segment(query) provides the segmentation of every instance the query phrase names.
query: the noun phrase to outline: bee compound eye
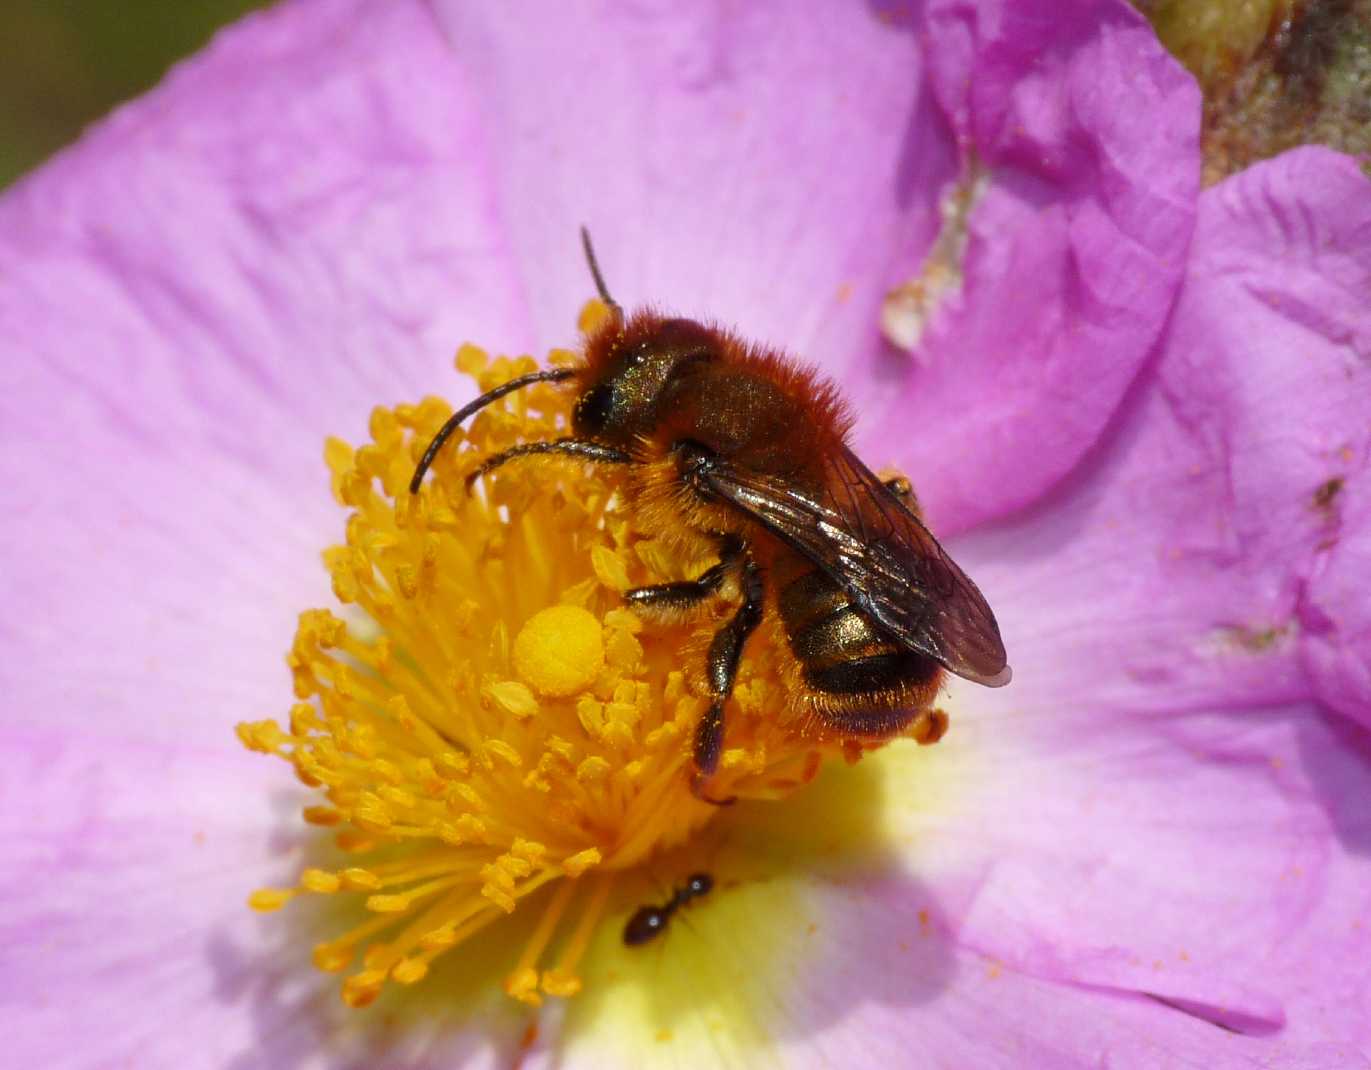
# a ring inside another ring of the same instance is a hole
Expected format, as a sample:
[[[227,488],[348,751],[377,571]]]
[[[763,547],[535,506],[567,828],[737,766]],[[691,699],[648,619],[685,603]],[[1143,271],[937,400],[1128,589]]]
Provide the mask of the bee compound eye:
[[[602,383],[587,390],[576,403],[574,415],[575,426],[581,431],[596,431],[602,429],[608,421],[613,401],[612,387]]]

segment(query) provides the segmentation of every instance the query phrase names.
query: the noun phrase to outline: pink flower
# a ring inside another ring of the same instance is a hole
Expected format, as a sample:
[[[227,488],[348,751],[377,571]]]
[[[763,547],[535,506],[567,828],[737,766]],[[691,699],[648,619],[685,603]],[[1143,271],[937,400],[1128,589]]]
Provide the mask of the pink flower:
[[[11,856],[0,883],[3,1015],[12,1060],[35,1065],[459,1065],[531,1060],[981,1066],[1362,1066],[1371,1054],[1371,743],[1370,478],[1371,196],[1354,163],[1325,150],[1301,149],[1198,194],[1197,92],[1131,10],[1110,0],[1017,3],[744,7],[728,18],[663,4],[505,15],[497,5],[293,3],[246,21],[0,201],[0,485],[3,489],[2,831]],[[955,687],[951,735],[927,751],[897,744],[781,803],[737,808],[716,873],[732,880],[653,948],[623,949],[612,930],[590,950],[584,994],[535,1018],[498,990],[509,946],[495,929],[419,987],[357,1013],[307,963],[318,903],[263,920],[242,906],[253,887],[291,879],[318,846],[294,816],[305,794],[231,738],[236,720],[282,714],[292,699],[282,663],[299,609],[332,602],[318,555],[340,526],[319,458],[326,434],[361,440],[371,407],[458,390],[450,353],[465,338],[514,352],[564,344],[589,283],[575,245],[577,223],[590,224],[617,296],[709,315],[818,362],[840,379],[860,415],[859,452],[910,471],[930,519],[998,611],[1016,678],[1004,691]],[[936,300],[912,356],[897,355],[879,333],[883,301],[924,268],[948,186],[973,174],[956,282]]]

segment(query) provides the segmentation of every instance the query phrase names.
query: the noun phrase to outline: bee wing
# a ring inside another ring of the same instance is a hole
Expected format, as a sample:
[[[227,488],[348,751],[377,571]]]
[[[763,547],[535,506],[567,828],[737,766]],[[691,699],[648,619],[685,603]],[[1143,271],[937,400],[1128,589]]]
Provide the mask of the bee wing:
[[[703,486],[756,520],[837,582],[860,610],[876,621],[894,640],[935,659],[957,675],[988,686],[1003,686],[1011,675],[996,619],[979,590],[951,559],[929,531],[851,451],[841,446],[825,452],[826,478],[818,492],[792,484],[783,479],[743,469],[715,459],[696,476]]]

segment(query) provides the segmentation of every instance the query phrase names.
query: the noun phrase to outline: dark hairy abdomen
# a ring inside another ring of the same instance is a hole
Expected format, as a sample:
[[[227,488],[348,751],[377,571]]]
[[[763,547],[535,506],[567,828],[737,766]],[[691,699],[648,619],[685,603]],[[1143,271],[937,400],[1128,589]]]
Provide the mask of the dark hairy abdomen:
[[[855,606],[833,580],[817,569],[811,569],[785,582],[778,592],[778,611],[817,713],[847,729],[861,734],[888,732],[913,716],[918,709],[903,710],[904,701],[926,692],[941,670],[937,662],[888,638]]]

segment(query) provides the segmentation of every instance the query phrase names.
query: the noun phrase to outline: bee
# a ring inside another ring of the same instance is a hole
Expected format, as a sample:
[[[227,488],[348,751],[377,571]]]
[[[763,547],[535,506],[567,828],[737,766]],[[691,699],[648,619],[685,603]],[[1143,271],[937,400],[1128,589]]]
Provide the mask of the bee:
[[[700,798],[718,766],[725,736],[725,713],[745,644],[767,614],[778,615],[791,657],[782,675],[790,697],[827,727],[851,736],[883,740],[900,732],[931,704],[947,672],[992,688],[1008,683],[1011,675],[996,618],[980,592],[924,526],[907,480],[878,478],[846,444],[852,421],[834,385],[774,350],[749,343],[723,329],[643,309],[628,317],[607,290],[587,232],[581,229],[583,249],[597,290],[611,315],[587,341],[583,364],[522,375],[478,397],[455,412],[428,444],[409,486],[413,494],[446,441],[467,417],[509,393],[539,382],[566,382],[575,393],[569,437],[520,444],[483,459],[466,484],[517,458],[552,454],[626,469],[625,495],[644,534],[668,538],[684,552],[716,559],[699,577],[632,589],[624,594],[628,604],[646,617],[688,619],[721,597],[737,607],[709,641],[699,688],[709,702],[694,731],[692,788]]]
[[[660,906],[646,905],[639,908],[627,921],[623,934],[623,942],[629,946],[636,946],[648,942],[663,932],[671,918],[679,908],[688,902],[708,894],[715,884],[710,874],[701,872],[691,875],[684,886],[676,890],[668,901]]]

